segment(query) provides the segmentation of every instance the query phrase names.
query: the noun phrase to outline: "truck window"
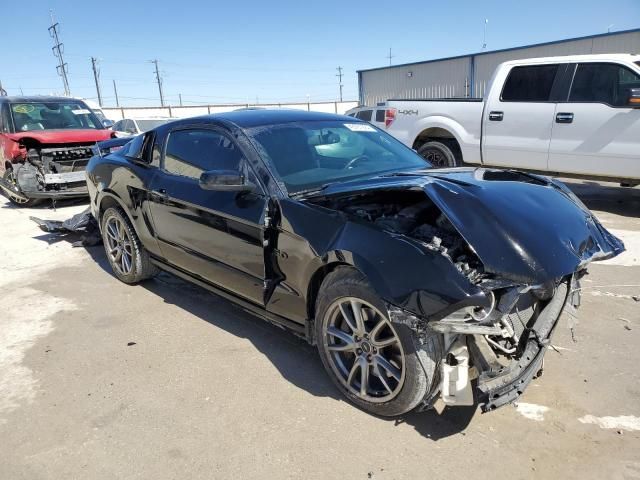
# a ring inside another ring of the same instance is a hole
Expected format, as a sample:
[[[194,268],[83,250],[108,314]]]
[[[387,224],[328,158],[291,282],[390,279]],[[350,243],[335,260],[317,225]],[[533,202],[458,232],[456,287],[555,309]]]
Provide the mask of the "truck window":
[[[623,66],[616,64],[594,63],[578,65],[573,81],[569,98],[569,102],[597,102],[619,107],[626,106],[632,88],[640,88],[640,76]]]
[[[371,121],[372,117],[372,110],[362,110],[356,114],[356,118],[358,118],[367,121]]]
[[[514,67],[510,72],[504,86],[501,97],[501,101],[510,102],[545,102],[549,100],[555,77],[558,69],[558,65],[536,65],[534,66],[524,66]]]
[[[384,122],[385,120],[385,110],[383,109],[377,109],[376,112],[375,121],[378,122]]]

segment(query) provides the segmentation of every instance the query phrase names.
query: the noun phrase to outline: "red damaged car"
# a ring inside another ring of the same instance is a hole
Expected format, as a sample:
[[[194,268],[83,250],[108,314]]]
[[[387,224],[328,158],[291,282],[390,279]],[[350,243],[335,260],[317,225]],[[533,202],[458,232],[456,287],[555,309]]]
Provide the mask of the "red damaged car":
[[[30,206],[44,198],[53,199],[86,196],[87,192],[85,177],[85,167],[92,154],[94,143],[114,137],[113,132],[104,125],[85,103],[79,100],[63,97],[36,96],[32,97],[0,97],[0,187],[11,201],[22,206]]]

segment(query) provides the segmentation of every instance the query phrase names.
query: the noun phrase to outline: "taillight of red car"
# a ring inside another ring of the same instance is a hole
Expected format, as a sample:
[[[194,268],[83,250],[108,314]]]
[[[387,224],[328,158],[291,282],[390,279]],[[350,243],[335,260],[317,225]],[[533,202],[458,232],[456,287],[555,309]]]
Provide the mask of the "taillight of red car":
[[[397,109],[393,108],[389,108],[385,110],[385,128],[387,128],[393,123],[396,118]]]

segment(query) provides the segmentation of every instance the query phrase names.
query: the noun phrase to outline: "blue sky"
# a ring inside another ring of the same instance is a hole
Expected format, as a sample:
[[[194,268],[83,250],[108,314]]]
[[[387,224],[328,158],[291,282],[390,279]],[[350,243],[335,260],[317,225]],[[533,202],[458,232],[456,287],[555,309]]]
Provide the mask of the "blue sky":
[[[129,2],[49,1],[5,1],[0,9],[3,45],[0,79],[10,94],[39,94],[62,93],[62,83],[55,70],[56,61],[51,52],[52,42],[48,32],[50,8],[62,25],[61,38],[64,43],[72,95],[90,98],[96,97],[89,57],[99,58],[102,88],[106,106],[116,105],[111,81],[116,80],[122,105],[157,105],[159,101],[151,59],[159,59],[166,99],[172,104],[178,104],[178,93],[182,94],[184,104],[243,102],[280,102],[336,100],[338,96],[337,66],[344,67],[344,99],[357,99],[357,70],[388,64],[388,49],[392,47],[393,63],[401,63],[475,52],[482,48],[484,19],[488,18],[487,49],[491,50],[585,35],[640,27],[640,0],[617,0],[614,4],[600,0],[561,1],[424,1],[410,0],[357,2],[345,0],[299,1],[192,1],[172,2],[141,0]]]

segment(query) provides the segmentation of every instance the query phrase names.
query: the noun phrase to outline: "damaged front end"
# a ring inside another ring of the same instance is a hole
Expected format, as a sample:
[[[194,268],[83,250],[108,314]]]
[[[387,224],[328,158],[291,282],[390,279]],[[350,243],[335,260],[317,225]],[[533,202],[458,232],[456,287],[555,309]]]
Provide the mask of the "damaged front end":
[[[422,263],[414,266],[423,273],[405,272],[417,286],[407,294],[385,297],[390,321],[412,328],[422,348],[421,362],[432,383],[422,404],[421,409],[430,408],[439,397],[448,405],[471,405],[478,401],[484,413],[515,401],[522,394],[531,381],[542,373],[543,358],[562,313],[567,308],[576,309],[580,302],[579,281],[591,261],[613,257],[624,250],[623,243],[606,231],[586,208],[561,185],[536,178],[519,181],[518,173],[500,172],[494,181],[473,175],[458,174],[454,179],[426,177],[410,179],[400,189],[398,183],[353,192],[324,195],[312,202],[342,212],[353,222],[372,224],[401,242],[421,248],[424,253]],[[443,258],[449,265],[448,269],[442,267]]]
[[[91,144],[65,144],[57,145],[39,145],[28,148],[22,145],[20,157],[13,161],[10,182],[5,180],[2,186],[6,193],[19,200],[42,198],[76,197],[87,195],[85,168],[92,155]]]
[[[551,284],[532,286],[516,286],[493,292],[496,298],[495,306],[490,311],[465,309],[438,321],[428,322],[428,334],[443,334],[446,354],[441,361],[442,399],[447,405],[468,405],[473,403],[471,380],[477,378],[476,401],[481,404],[482,411],[486,412],[515,401],[524,391],[532,380],[542,373],[543,357],[550,343],[551,336],[567,303],[574,308],[579,305],[579,277],[582,271]]]

